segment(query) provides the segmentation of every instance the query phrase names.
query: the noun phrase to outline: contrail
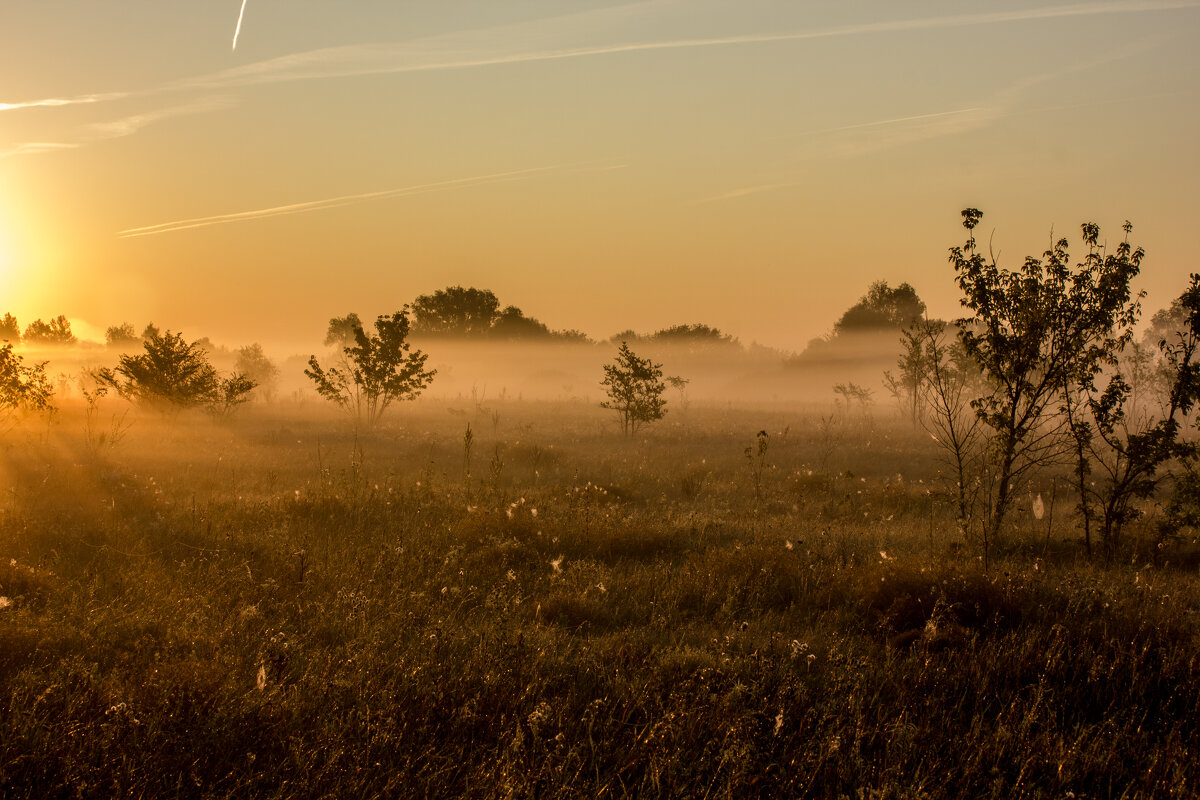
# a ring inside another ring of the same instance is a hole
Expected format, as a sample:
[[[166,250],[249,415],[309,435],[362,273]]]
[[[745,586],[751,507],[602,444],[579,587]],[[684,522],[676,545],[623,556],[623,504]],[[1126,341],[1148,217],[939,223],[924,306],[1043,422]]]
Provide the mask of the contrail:
[[[243,18],[247,0],[242,0],[241,8],[239,13],[232,44],[232,50],[236,50],[237,43]]]
[[[423,193],[513,179],[527,175],[561,168],[557,166],[546,166],[436,182],[373,192],[349,195],[240,212],[180,220],[123,230],[116,235],[120,238],[131,238],[154,235],[201,227],[329,209],[371,199],[377,199]]]

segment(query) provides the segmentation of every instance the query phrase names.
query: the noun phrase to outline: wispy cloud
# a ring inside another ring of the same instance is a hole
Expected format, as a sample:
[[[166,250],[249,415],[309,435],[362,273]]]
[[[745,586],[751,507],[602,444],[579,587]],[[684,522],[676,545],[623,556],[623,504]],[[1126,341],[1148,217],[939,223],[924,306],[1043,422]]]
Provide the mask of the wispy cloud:
[[[45,98],[29,101],[6,103],[0,103],[0,112],[34,108],[51,108],[90,104],[119,99],[130,96],[130,92],[113,92],[109,93],[100,93],[61,98]]]
[[[697,200],[695,204],[700,204],[735,199],[757,194],[789,188],[793,188],[803,184],[798,181],[789,181],[760,184],[741,188],[726,192],[722,194]]]
[[[82,147],[90,143],[132,135],[149,125],[174,117],[210,112],[230,107],[234,102],[228,97],[205,97],[195,101],[132,115],[115,120],[86,124],[75,141],[43,142],[29,142],[18,144],[0,152],[0,158],[54,152]]]
[[[593,44],[547,49],[520,49],[520,44],[531,37],[519,35],[524,25],[507,26],[500,36],[496,31],[470,31],[397,44],[345,46],[296,53],[182,81],[175,88],[226,88],[303,80],[426,71],[453,70],[662,50],[701,48],[791,42],[829,38],[1014,23],[1073,17],[1149,13],[1200,7],[1200,0],[1160,0],[1156,2],[1118,0],[1036,8],[873,22],[799,31]],[[508,49],[497,49],[496,41],[505,42]]]
[[[1200,0],[1108,0],[1055,6],[882,21],[785,32],[584,44],[556,47],[535,47],[536,43],[555,39],[553,26],[561,20],[589,16],[581,14],[490,29],[460,32],[395,44],[359,45],[319,49],[283,56],[183,80],[139,92],[120,92],[0,104],[0,112],[42,106],[70,105],[192,89],[218,89],[296,81],[424,71],[454,70],[662,50],[738,46],[962,27],[983,26],[1074,17],[1154,13],[1200,7]],[[648,3],[627,7],[650,14],[662,4]],[[622,19],[628,22],[631,12],[622,8]]]
[[[78,148],[81,144],[77,143],[55,142],[29,142],[16,145],[6,150],[0,150],[0,159],[16,156],[59,151]]]
[[[119,238],[132,238],[155,235],[202,227],[319,211],[366,201],[435,192],[527,178],[535,174],[560,169],[557,165],[488,174],[364,193],[353,194],[245,211],[179,220],[128,229],[118,232]]]
[[[174,117],[217,111],[231,107],[235,103],[228,97],[206,97],[194,102],[163,108],[110,121],[90,124],[86,127],[93,140],[115,138],[132,135],[146,126]]]

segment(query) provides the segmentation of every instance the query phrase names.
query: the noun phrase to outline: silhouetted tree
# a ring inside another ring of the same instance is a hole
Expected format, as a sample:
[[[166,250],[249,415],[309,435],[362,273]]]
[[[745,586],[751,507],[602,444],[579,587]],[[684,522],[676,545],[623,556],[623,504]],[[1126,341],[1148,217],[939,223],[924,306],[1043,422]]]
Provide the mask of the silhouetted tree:
[[[593,340],[585,333],[575,329],[566,329],[554,331],[554,337],[566,342],[581,343],[589,343]]]
[[[632,435],[640,426],[662,418],[665,414],[666,401],[662,397],[666,387],[663,381],[662,365],[639,357],[623,342],[613,363],[604,365],[605,378],[600,382],[607,390],[610,400],[601,402],[601,408],[616,410],[620,415],[625,435]]]
[[[654,341],[659,342],[699,345],[713,344],[718,345],[734,345],[738,342],[730,335],[724,333],[718,329],[704,324],[679,324],[657,331],[649,338]]]
[[[112,348],[123,348],[141,344],[144,340],[137,333],[133,325],[129,323],[124,323],[117,326],[111,326],[106,329],[106,345]]]
[[[0,339],[14,343],[20,342],[20,329],[17,319],[10,313],[5,313],[4,317],[0,321]]]
[[[226,411],[246,400],[255,383],[239,373],[222,378],[210,362],[204,349],[197,343],[188,343],[181,333],[167,332],[149,337],[143,344],[144,353],[137,355],[122,355],[115,368],[102,368],[95,373],[97,383],[115,389],[122,397],[162,408],[183,408],[207,406],[216,411]]]
[[[352,312],[343,317],[335,317],[330,319],[323,345],[341,348],[352,346],[355,342],[356,331],[362,329],[363,325],[358,315]]]
[[[1158,341],[1163,363],[1172,377],[1168,403],[1161,416],[1143,415],[1132,409],[1132,388],[1124,377],[1125,365],[1119,365],[1108,373],[1107,385],[1102,392],[1088,391],[1087,407],[1094,425],[1094,435],[1085,438],[1089,463],[1098,471],[1099,481],[1080,481],[1081,505],[1090,516],[1090,507],[1094,502],[1100,525],[1100,539],[1107,557],[1111,558],[1119,547],[1124,526],[1138,515],[1133,501],[1151,497],[1159,484],[1159,467],[1175,457],[1191,458],[1197,450],[1194,442],[1181,442],[1182,418],[1190,412],[1200,396],[1200,275],[1193,274],[1188,288],[1174,304],[1181,311],[1174,335]],[[1119,247],[1116,258],[1122,257],[1123,249]]]
[[[630,342],[640,342],[645,340],[645,338],[631,329],[628,329],[613,335],[608,341],[612,344],[619,344]]]
[[[407,340],[410,328],[407,305],[390,316],[381,315],[375,321],[375,335],[370,335],[360,326],[355,329],[355,344],[344,348],[340,365],[323,369],[315,355],[310,357],[305,373],[315,384],[319,394],[351,413],[357,422],[364,421],[372,427],[392,402],[415,399],[431,382],[437,371],[423,369],[428,355],[419,350],[413,350]]]
[[[878,281],[870,285],[867,293],[853,306],[846,311],[834,326],[834,334],[905,328],[924,317],[926,306],[909,283],[903,283],[893,289],[884,281]]]
[[[444,336],[481,337],[488,335],[499,312],[499,301],[491,291],[456,286],[437,291],[431,295],[420,295],[412,305],[413,319],[412,328],[415,335]]]
[[[490,334],[492,338],[501,339],[548,339],[553,335],[546,325],[535,319],[524,315],[520,308],[511,305],[504,308],[495,318],[492,324]]]
[[[979,418],[992,430],[996,490],[984,536],[984,557],[987,562],[989,544],[997,538],[1011,502],[1013,488],[1025,471],[1062,453],[1064,421],[1053,412],[1063,387],[1077,381],[1105,356],[1108,338],[1137,307],[1131,297],[1130,282],[1137,273],[1143,251],[1126,249],[1112,259],[1088,259],[1074,271],[1069,265],[1068,241],[1060,239],[1039,259],[1027,257],[1022,267],[1014,271],[1002,269],[978,252],[973,232],[983,214],[975,208],[962,211],[969,237],[964,247],[951,247],[950,256],[963,297],[961,303],[975,315],[959,322],[961,341],[971,359],[978,364],[988,382],[988,391],[971,402]]]
[[[72,332],[69,320],[64,315],[59,315],[48,322],[38,319],[28,325],[24,333],[24,339],[27,344],[54,345],[70,345],[76,343],[77,339]]]
[[[160,329],[151,322],[144,327],[142,334],[142,340],[147,341],[159,337],[161,334]]]
[[[52,410],[51,400],[53,389],[45,374],[45,361],[28,367],[24,365],[22,356],[14,352],[12,344],[7,342],[0,346],[0,410],[12,410],[16,409],[36,411]]]
[[[265,400],[273,399],[279,376],[279,368],[268,358],[260,344],[256,343],[238,348],[235,371],[247,377],[255,383],[259,392]]]

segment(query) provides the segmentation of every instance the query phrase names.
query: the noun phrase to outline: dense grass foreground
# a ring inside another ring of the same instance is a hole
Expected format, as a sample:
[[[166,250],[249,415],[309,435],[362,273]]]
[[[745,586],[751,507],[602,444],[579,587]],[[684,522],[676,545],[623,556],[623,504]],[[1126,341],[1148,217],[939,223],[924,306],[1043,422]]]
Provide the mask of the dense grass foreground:
[[[1054,530],[1020,521],[997,568],[983,574],[969,545],[961,547],[917,436],[858,420],[833,431],[799,415],[702,415],[626,443],[584,417],[570,424],[544,408],[505,424],[495,416],[468,461],[457,429],[434,410],[397,430],[355,440],[327,422],[249,420],[230,428],[184,419],[165,429],[146,419],[114,450],[83,449],[70,417],[48,433],[8,434],[0,526],[0,797],[1066,797],[1187,796],[1200,784],[1200,658],[1195,567],[1100,566],[1080,562],[1062,498]],[[761,463],[742,452],[769,422],[772,443]]]

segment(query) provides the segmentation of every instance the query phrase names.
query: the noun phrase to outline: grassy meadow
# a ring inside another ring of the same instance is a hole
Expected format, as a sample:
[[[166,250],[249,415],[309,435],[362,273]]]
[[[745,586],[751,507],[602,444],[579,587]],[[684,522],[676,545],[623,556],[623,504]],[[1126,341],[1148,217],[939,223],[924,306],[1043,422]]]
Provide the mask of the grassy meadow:
[[[0,447],[0,796],[7,798],[212,797],[553,797],[1033,797],[1194,797],[1200,782],[1200,596],[1197,549],[1190,539],[1152,550],[1133,526],[1129,550],[1109,564],[1085,560],[1064,478],[1047,473],[1025,488],[990,570],[960,533],[930,437],[881,404],[864,411],[822,405],[757,407],[696,403],[627,439],[597,403],[509,399],[478,404],[429,399],[395,408],[378,430],[359,432],[325,406],[288,400],[248,406],[226,422],[199,413],[162,417],[107,400],[93,413],[67,402],[54,419],[7,423]],[[1030,510],[1037,493],[1049,506],[1040,521]]]

